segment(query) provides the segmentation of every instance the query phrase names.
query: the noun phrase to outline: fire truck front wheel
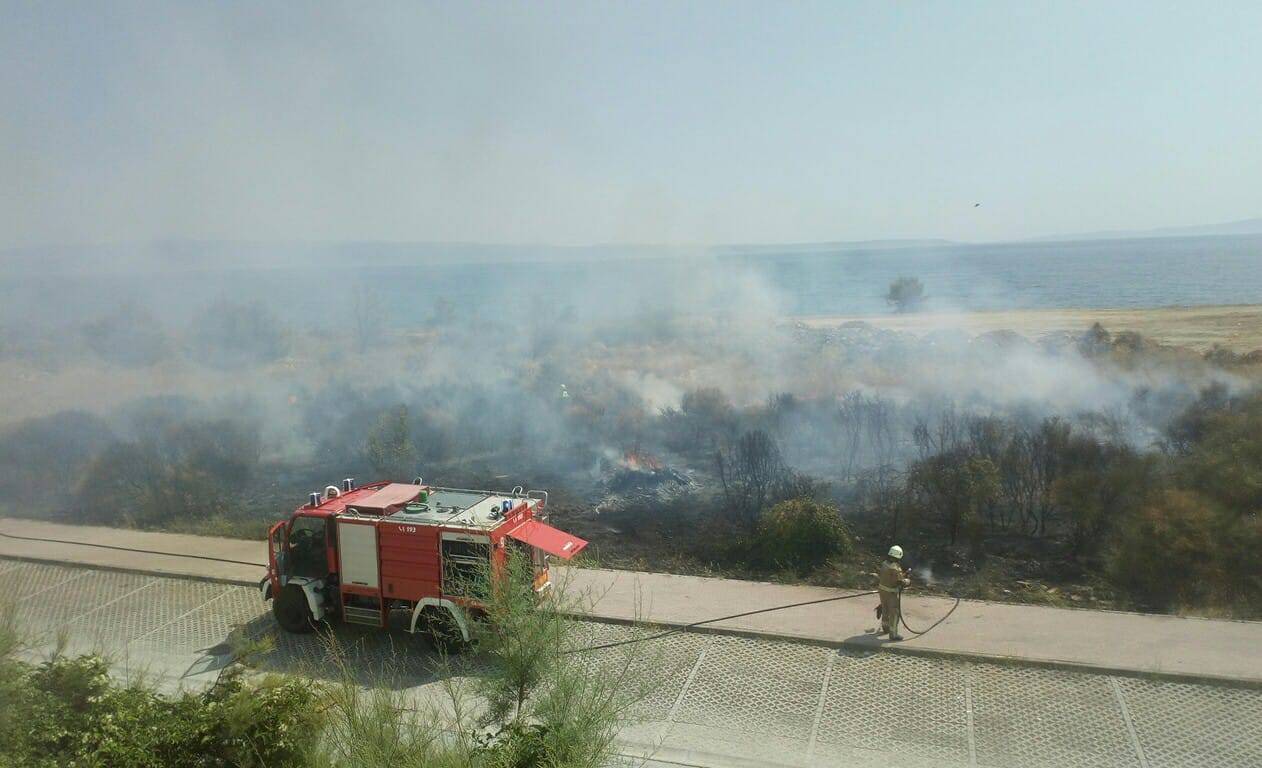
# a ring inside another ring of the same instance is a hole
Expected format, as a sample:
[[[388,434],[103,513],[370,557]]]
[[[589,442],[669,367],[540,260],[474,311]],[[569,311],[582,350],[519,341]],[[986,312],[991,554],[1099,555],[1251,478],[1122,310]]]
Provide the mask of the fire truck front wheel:
[[[315,627],[305,593],[300,586],[291,584],[281,589],[278,595],[273,599],[273,614],[278,624],[285,630],[292,633],[304,633],[311,632]]]

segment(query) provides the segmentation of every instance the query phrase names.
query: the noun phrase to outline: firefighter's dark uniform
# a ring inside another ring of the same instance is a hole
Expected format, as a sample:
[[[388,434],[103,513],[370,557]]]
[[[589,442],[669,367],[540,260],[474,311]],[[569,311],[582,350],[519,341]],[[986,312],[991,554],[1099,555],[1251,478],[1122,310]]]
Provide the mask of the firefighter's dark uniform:
[[[891,639],[900,639],[899,628],[901,610],[899,589],[910,584],[910,580],[905,577],[901,564],[892,558],[884,562],[879,572],[878,586],[882,613],[882,632],[889,634]]]

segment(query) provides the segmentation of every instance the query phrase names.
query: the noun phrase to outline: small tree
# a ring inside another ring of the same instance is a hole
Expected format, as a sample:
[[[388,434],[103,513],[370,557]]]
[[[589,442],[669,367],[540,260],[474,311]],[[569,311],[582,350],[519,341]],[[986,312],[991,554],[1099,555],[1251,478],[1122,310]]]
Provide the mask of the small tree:
[[[751,524],[755,522],[775,489],[788,479],[789,471],[774,440],[763,429],[744,432],[734,444],[716,451],[716,468],[720,483],[724,502],[729,512],[742,521]]]
[[[600,766],[609,764],[615,753],[615,737],[633,705],[642,700],[656,683],[645,671],[659,665],[646,662],[647,649],[632,642],[593,658],[584,647],[576,623],[567,616],[579,611],[578,598],[561,584],[541,600],[532,589],[533,565],[528,555],[512,549],[503,568],[484,589],[487,598],[485,619],[474,626],[479,655],[488,662],[474,687],[486,707],[480,723],[493,733],[483,751],[487,765],[520,766]]]
[[[417,453],[411,438],[408,407],[401,404],[390,409],[381,415],[367,436],[365,444],[365,456],[375,471],[389,478],[403,479],[416,465]]]
[[[980,512],[999,492],[998,472],[990,460],[972,455],[962,449],[932,456],[917,463],[911,471],[911,482],[921,493],[925,504],[937,511],[945,527],[951,544],[956,544],[961,531],[966,531],[973,537],[980,533]],[[974,538],[973,545],[980,543]]]
[[[1075,439],[1073,468],[1063,473],[1052,485],[1052,501],[1061,511],[1068,525],[1069,554],[1074,557],[1092,556],[1100,550],[1119,521],[1132,515],[1136,508],[1147,503],[1159,485],[1156,462],[1150,457],[1141,456],[1127,446],[1103,447],[1087,436]]]
[[[478,652],[472,670],[458,658],[440,657],[436,671],[444,696],[421,701],[387,685],[365,687],[347,665],[350,657],[331,639],[331,661],[342,670],[342,680],[331,688],[328,722],[320,737],[325,767],[390,765],[402,768],[597,768],[613,764],[617,750],[615,740],[622,726],[633,719],[630,711],[672,670],[665,669],[652,644],[636,642],[593,643],[582,622],[568,618],[591,601],[559,584],[542,596],[532,590],[533,563],[524,552],[510,550],[506,565],[493,575],[485,568],[470,576],[471,590],[488,596],[482,601],[487,613],[470,626]]]
[[[697,388],[684,393],[679,409],[669,408],[663,412],[663,420],[668,431],[667,442],[670,447],[685,453],[699,453],[706,449],[710,449],[733,431],[736,421],[735,411],[730,401],[722,391],[716,388]]]
[[[891,283],[885,297],[886,302],[894,307],[896,311],[901,313],[914,311],[919,308],[925,298],[924,288],[921,282],[916,277],[900,277]]]
[[[1087,357],[1097,357],[1108,353],[1112,347],[1112,335],[1100,322],[1094,322],[1091,327],[1078,338],[1076,345],[1080,353]]]

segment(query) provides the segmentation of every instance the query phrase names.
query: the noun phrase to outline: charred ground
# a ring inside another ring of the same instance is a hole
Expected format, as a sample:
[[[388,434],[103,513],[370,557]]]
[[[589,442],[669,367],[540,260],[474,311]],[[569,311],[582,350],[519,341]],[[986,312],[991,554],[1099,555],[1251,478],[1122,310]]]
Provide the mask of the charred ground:
[[[402,329],[381,326],[366,299],[346,302],[343,331],[305,327],[255,302],[213,301],[176,327],[130,305],[35,335],[10,326],[2,348],[11,418],[0,437],[4,514],[258,537],[268,524],[315,490],[343,477],[427,480],[453,486],[547,488],[555,517],[593,542],[593,561],[611,566],[867,586],[876,560],[892,540],[904,545],[921,581],[968,596],[1258,616],[1262,542],[1262,402],[1255,393],[1259,356],[1169,347],[1100,327],[1028,338],[1011,332],[909,334],[857,322],[816,328],[740,307],[685,313],[650,310],[616,317],[580,316],[574,308],[541,309],[526,318],[466,313],[436,302],[428,319]]]

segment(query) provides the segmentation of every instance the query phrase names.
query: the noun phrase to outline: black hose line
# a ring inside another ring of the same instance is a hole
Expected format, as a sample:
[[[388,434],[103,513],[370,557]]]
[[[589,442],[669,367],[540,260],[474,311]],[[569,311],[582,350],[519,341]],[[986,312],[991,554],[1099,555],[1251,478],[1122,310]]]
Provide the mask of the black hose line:
[[[954,603],[947,613],[932,624],[927,628],[921,631],[917,631],[907,624],[903,610],[902,612],[901,600],[903,589],[901,586],[899,592],[899,620],[903,627],[909,632],[917,636],[921,636],[931,631],[949,618],[960,605],[962,599],[958,596],[954,598]]]
[[[876,590],[782,605],[703,620],[687,624],[659,633],[644,637],[612,642],[600,645],[566,650],[566,654],[599,650],[664,638],[672,635],[686,632],[690,629],[704,625],[743,617],[793,608],[850,599],[877,594]]]
[[[193,559],[230,564],[252,566],[266,568],[267,564],[243,561],[192,554],[166,552],[108,545],[96,543],[22,536],[0,531],[0,537],[18,540],[48,543],[68,544],[141,554],[150,554]]]

